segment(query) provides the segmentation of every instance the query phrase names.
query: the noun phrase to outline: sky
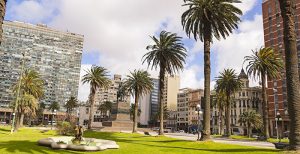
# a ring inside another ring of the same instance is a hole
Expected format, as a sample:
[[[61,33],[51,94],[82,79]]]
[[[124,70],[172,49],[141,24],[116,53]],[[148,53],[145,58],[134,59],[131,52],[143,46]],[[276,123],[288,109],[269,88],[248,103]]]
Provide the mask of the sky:
[[[141,69],[148,70],[152,77],[157,78],[159,70],[153,70],[147,69],[147,65],[142,63],[142,56],[147,52],[146,46],[153,43],[150,36],[157,35],[163,30],[169,31],[177,34],[182,37],[188,53],[184,70],[179,73],[181,79],[179,87],[204,88],[203,53],[203,43],[199,41],[197,42],[192,38],[188,38],[184,32],[181,23],[181,15],[187,8],[182,6],[184,0],[10,0],[7,5],[6,20],[27,22],[33,24],[42,23],[46,24],[50,27],[63,31],[67,31],[84,35],[84,45],[82,57],[80,76],[85,75],[85,70],[89,69],[92,65],[97,65],[102,66],[108,69],[111,75],[116,74],[120,74],[124,77],[135,69]],[[237,29],[228,37],[219,41],[214,40],[211,50],[211,88],[213,88],[215,81],[215,77],[225,68],[233,68],[238,74],[243,66],[243,58],[248,55],[254,50],[263,46],[263,31],[261,6],[262,0],[242,0],[242,3],[236,5],[245,13],[241,17],[242,21]],[[82,101],[86,101],[89,93],[89,85],[84,85],[79,83],[78,99]],[[255,86],[256,82],[250,80],[250,85]]]

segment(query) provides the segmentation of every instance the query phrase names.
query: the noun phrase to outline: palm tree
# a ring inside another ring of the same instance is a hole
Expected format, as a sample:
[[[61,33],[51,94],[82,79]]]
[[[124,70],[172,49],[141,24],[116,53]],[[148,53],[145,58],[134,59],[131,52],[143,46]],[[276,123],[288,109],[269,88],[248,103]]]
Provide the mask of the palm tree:
[[[185,4],[182,6],[188,6],[189,8],[182,15],[182,25],[189,38],[192,34],[195,40],[200,39],[200,41],[204,42],[204,127],[203,134],[200,140],[206,140],[210,139],[210,76],[211,72],[210,67],[210,45],[212,42],[214,36],[218,41],[222,37],[225,39],[232,31],[238,27],[237,25],[240,20],[239,16],[242,15],[242,11],[233,5],[235,3],[240,3],[240,0],[184,0]]]
[[[219,121],[219,135],[222,135],[224,133],[223,130],[223,112],[225,108],[226,102],[226,96],[224,92],[220,92],[216,94],[216,98],[213,101],[214,104],[212,105],[214,106],[218,109],[219,117],[218,115]]]
[[[217,79],[216,84],[217,93],[224,93],[226,96],[225,114],[226,118],[226,130],[225,134],[226,136],[230,136],[231,135],[230,122],[231,100],[231,95],[232,95],[238,90],[241,88],[242,82],[238,77],[237,73],[232,69],[224,69],[224,71],[215,79]]]
[[[30,69],[26,69],[28,70],[25,70],[17,84],[13,87],[13,92],[14,92],[16,96],[19,87],[20,96],[19,94],[20,99],[17,99],[17,104],[16,104],[18,109],[17,118],[17,126],[23,126],[24,114],[25,116],[26,109],[28,112],[28,107],[33,107],[31,110],[35,112],[36,107],[35,103],[38,102],[38,99],[42,98],[44,94],[44,82],[41,78],[40,74],[34,70]],[[34,103],[32,105],[28,104],[30,103]],[[24,101],[26,102],[21,102]]]
[[[65,107],[67,111],[67,115],[69,115],[67,117],[68,121],[71,121],[71,115],[75,108],[78,107],[78,101],[75,97],[71,96],[69,100],[67,102],[64,107]]]
[[[294,15],[296,6],[295,5],[294,0],[279,0],[281,12],[281,16],[283,20],[284,37],[285,55],[286,78],[288,101],[288,110],[290,121],[290,133],[289,138],[291,149],[297,150],[300,149],[300,120],[296,120],[300,118],[300,87],[298,67],[298,61],[297,40],[295,30],[295,26]]]
[[[275,53],[273,49],[271,48],[265,47],[267,48],[260,48],[259,51],[253,51],[253,54],[250,56],[246,56],[244,62],[248,63],[247,67],[246,65],[247,74],[256,78],[260,79],[260,80],[262,84],[262,97],[263,99],[262,104],[263,116],[264,134],[267,140],[268,137],[269,139],[269,129],[268,112],[268,108],[266,90],[266,77],[270,80],[278,78],[280,78],[280,72],[283,68],[283,62],[279,55]]]
[[[92,66],[90,70],[87,70],[85,75],[83,76],[82,80],[83,84],[88,83],[90,84],[90,93],[89,97],[90,107],[90,111],[88,125],[88,129],[91,129],[92,120],[94,112],[95,97],[96,91],[99,88],[103,88],[107,89],[109,86],[111,82],[109,78],[108,80],[108,74],[107,70],[103,67],[97,66]]]
[[[2,26],[5,15],[6,7],[7,0],[0,0],[0,16],[1,14],[0,21],[0,25],[1,23],[0,30],[0,45],[2,41],[2,31],[3,33]]]
[[[55,102],[52,102],[48,108],[51,112],[54,112],[56,110],[57,112],[60,108],[60,106],[58,102],[54,101]]]
[[[36,111],[38,108],[38,101],[33,95],[25,93],[26,94],[22,94],[18,100],[17,104],[18,104],[17,108],[18,114],[17,121],[17,125],[16,129],[17,131],[18,127],[22,127],[23,126],[24,116],[26,113],[30,113],[31,116],[35,116],[36,115]]]
[[[243,112],[240,116],[238,121],[240,122],[238,123],[245,124],[247,128],[247,132],[249,139],[251,136],[252,128],[256,128],[257,129],[261,128],[262,124],[262,122],[261,115],[257,113],[255,112],[257,111],[251,110],[249,111]]]
[[[186,56],[186,50],[182,42],[181,41],[182,38],[178,36],[177,35],[176,33],[172,33],[164,31],[163,30],[160,34],[159,39],[154,36],[151,37],[154,42],[154,45],[150,45],[145,48],[150,51],[144,55],[143,58],[143,63],[147,61],[148,67],[151,66],[151,69],[155,69],[159,68],[159,101],[161,114],[160,115],[160,129],[159,134],[163,136],[163,109],[164,111],[163,104],[163,95],[165,79],[166,73],[170,75],[174,74],[180,70],[184,69],[184,65]]]
[[[164,119],[168,119],[169,118],[169,114],[167,106],[162,107],[164,108],[164,110],[163,115]],[[156,118],[154,119],[159,119],[160,115],[161,115],[159,109],[156,115]]]
[[[138,108],[138,102],[140,98],[141,97],[146,94],[151,92],[151,91],[153,88],[152,78],[151,80],[150,75],[147,71],[140,70],[134,70],[134,72],[130,72],[130,75],[127,75],[127,78],[124,83],[126,88],[130,94],[134,97],[135,97],[133,121],[133,133],[137,132],[137,128]]]

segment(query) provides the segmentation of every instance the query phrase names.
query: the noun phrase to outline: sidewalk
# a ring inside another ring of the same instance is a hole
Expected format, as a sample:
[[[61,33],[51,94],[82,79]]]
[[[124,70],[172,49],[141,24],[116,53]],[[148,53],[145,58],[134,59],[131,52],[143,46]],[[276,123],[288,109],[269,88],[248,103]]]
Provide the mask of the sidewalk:
[[[256,141],[244,141],[232,139],[222,138],[213,138],[212,140],[217,143],[221,143],[230,144],[246,146],[252,146],[262,148],[268,148],[275,149],[275,148],[274,144],[268,142]],[[197,139],[197,135],[182,133],[167,133],[169,134],[165,134],[165,136],[173,138],[181,139],[183,140],[196,141]]]

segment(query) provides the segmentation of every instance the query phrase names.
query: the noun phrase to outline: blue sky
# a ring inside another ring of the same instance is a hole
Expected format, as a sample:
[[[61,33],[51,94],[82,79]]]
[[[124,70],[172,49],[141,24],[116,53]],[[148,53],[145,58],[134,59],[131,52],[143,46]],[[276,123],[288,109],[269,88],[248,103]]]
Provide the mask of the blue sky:
[[[141,56],[146,53],[145,46],[152,43],[148,35],[154,35],[163,30],[175,32],[184,38],[183,41],[188,50],[188,54],[187,63],[184,71],[180,73],[181,79],[181,87],[203,88],[203,44],[187,38],[183,31],[180,22],[180,15],[186,9],[180,6],[183,4],[183,0],[150,0],[146,1],[134,0],[84,0],[38,0],[34,1],[18,0],[9,0],[7,8],[6,20],[17,20],[34,24],[39,23],[44,23],[51,27],[64,31],[69,31],[85,35],[84,48],[82,58],[82,66],[81,75],[85,73],[83,70],[88,68],[93,64],[104,66],[110,70],[111,74],[119,74],[126,75],[130,70],[142,68],[146,69],[146,65],[141,65]],[[252,49],[259,48],[263,43],[261,11],[261,0],[243,0],[243,4],[238,6],[246,13],[241,17],[242,21],[238,29],[229,37],[226,40],[216,41],[212,44],[211,61],[212,74],[211,79],[213,81],[218,72],[228,67],[233,68],[239,72],[242,66],[243,57],[249,54]],[[88,87],[79,83],[79,99],[84,100],[88,94]],[[153,77],[157,77],[158,73],[154,70],[149,70]]]

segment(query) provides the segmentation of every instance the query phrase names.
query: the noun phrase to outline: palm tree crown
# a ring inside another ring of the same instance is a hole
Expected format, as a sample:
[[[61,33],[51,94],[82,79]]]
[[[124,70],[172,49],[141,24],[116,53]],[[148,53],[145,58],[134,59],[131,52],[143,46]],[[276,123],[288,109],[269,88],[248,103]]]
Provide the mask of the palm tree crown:
[[[216,88],[217,92],[222,92],[228,97],[235,92],[241,88],[242,82],[238,77],[238,76],[234,70],[232,69],[224,69],[224,71],[215,79],[217,79],[216,84]]]
[[[262,121],[261,116],[260,114],[256,113],[256,111],[252,110],[244,112],[240,115],[240,116],[238,121],[240,122],[238,123],[245,124],[247,128],[247,131],[248,137],[251,137],[251,131],[252,133],[251,128],[253,128],[260,129],[262,125]]]
[[[265,48],[260,48],[259,51],[253,51],[253,54],[250,56],[246,56],[244,62],[246,62],[249,64],[246,66],[247,74],[250,76],[256,77],[260,79],[261,77],[267,75],[267,76],[269,79],[280,78],[281,76],[279,72],[283,69],[283,62],[279,54],[276,54],[272,48],[267,47]]]
[[[143,63],[147,62],[148,66],[151,66],[152,70],[153,68],[157,69],[159,67],[160,69],[164,69],[167,73],[172,74],[173,74],[177,71],[184,68],[183,64],[185,63],[186,51],[185,47],[181,41],[182,38],[178,36],[177,35],[176,33],[172,33],[164,31],[163,30],[160,34],[159,39],[154,36],[151,37],[155,43],[156,44],[147,46],[146,49],[150,51],[144,55],[143,58]]]
[[[58,102],[55,101],[51,103],[48,109],[53,112],[55,111],[53,110],[59,110],[60,108],[60,106]]]
[[[225,39],[232,31],[238,27],[237,25],[240,20],[239,16],[242,16],[242,11],[232,4],[241,2],[238,0],[184,0],[185,4],[182,6],[187,6],[190,8],[182,14],[182,24],[188,36],[192,35],[196,41],[198,37],[201,41],[205,41],[204,40],[205,35],[209,35],[209,41],[212,42],[212,36],[219,40],[222,36]]]
[[[78,100],[74,97],[72,95],[65,105],[65,109],[66,108],[68,113],[71,113],[74,109],[74,108],[78,107]]]

